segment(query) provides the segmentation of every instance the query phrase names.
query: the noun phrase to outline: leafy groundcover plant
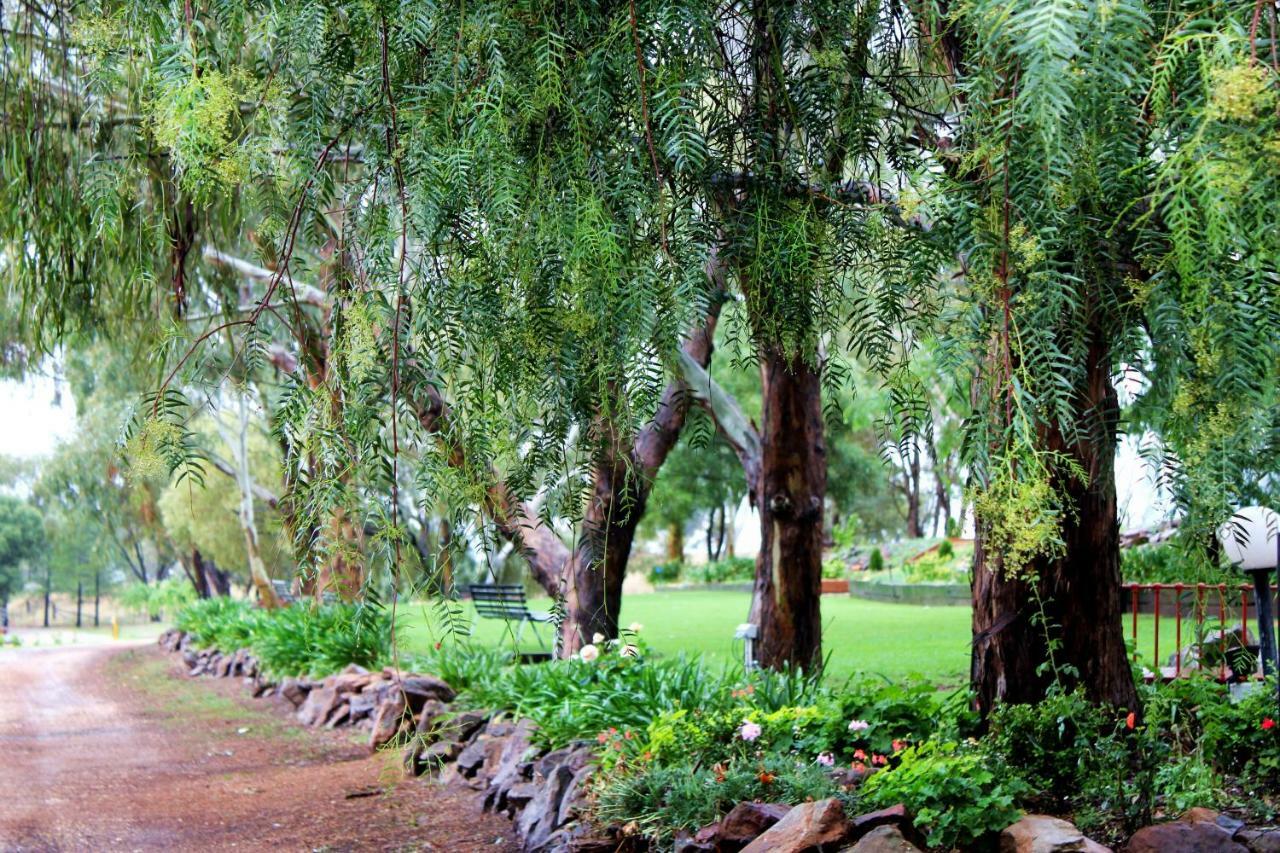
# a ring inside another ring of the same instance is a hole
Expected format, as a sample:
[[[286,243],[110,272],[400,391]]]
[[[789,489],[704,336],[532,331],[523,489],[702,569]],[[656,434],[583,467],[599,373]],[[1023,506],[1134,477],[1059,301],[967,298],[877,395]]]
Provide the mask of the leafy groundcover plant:
[[[271,611],[258,610],[245,602],[224,598],[204,599],[187,607],[178,618],[177,627],[192,634],[196,645],[229,651],[248,647],[258,659],[265,673],[272,676],[321,676],[335,672],[352,663],[371,668],[381,665],[391,657],[391,619],[385,609],[359,604],[316,604],[309,602],[299,602]]]

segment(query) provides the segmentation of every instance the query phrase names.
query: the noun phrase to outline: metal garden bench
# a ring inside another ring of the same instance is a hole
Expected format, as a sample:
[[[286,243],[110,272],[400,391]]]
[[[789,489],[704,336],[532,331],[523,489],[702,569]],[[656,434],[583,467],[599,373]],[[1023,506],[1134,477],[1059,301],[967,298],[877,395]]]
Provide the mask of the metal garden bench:
[[[528,609],[524,585],[473,584],[468,586],[468,591],[479,617],[519,622],[514,641],[519,645],[525,625],[552,622],[552,614],[542,612],[533,612]],[[547,649],[547,644],[535,627],[533,632],[543,649]]]

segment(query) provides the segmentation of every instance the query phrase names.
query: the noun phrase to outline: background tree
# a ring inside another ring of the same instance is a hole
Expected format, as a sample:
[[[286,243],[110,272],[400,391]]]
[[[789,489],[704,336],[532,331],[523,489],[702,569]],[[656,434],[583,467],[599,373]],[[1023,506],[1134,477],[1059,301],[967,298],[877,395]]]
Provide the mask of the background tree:
[[[0,495],[0,624],[7,626],[8,622],[7,608],[9,597],[21,585],[21,568],[39,554],[45,542],[45,532],[41,514],[26,502],[12,496]]]

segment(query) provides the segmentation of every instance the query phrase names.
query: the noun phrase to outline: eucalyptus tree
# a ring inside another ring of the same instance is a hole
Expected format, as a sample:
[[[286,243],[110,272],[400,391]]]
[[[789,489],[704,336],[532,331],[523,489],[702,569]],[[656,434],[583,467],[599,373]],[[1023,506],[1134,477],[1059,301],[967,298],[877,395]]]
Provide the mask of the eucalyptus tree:
[[[20,572],[23,566],[38,555],[46,540],[42,515],[27,502],[8,495],[0,495],[0,626],[7,626],[7,606],[9,598],[20,582]]]
[[[1263,331],[1277,319],[1275,107],[1274,28],[1260,3],[1020,2],[918,3],[922,26],[955,98],[944,120],[926,129],[950,180],[943,193],[954,203],[944,222],[961,254],[967,305],[958,318],[960,352],[972,355],[974,417],[970,437],[979,538],[975,562],[973,684],[983,712],[999,701],[1035,701],[1053,684],[1082,683],[1093,698],[1133,708],[1137,700],[1120,625],[1119,544],[1114,470],[1116,438],[1122,422],[1114,378],[1127,364],[1150,367],[1153,391],[1179,397],[1168,417],[1184,431],[1170,434],[1188,480],[1238,486],[1241,468],[1195,471],[1207,457],[1274,444],[1276,345]],[[1212,427],[1196,439],[1188,431],[1196,417]]]

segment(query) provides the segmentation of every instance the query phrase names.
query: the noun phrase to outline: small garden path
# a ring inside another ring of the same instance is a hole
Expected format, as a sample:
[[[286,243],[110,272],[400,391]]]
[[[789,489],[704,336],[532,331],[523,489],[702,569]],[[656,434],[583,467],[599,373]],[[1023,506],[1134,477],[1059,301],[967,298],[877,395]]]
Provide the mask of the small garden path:
[[[396,753],[374,755],[350,733],[303,731],[271,700],[251,700],[238,680],[187,679],[176,662],[151,644],[0,650],[0,851],[125,850],[335,850],[504,851],[514,849],[509,821],[481,813],[475,795],[444,788],[425,780],[402,780]]]

